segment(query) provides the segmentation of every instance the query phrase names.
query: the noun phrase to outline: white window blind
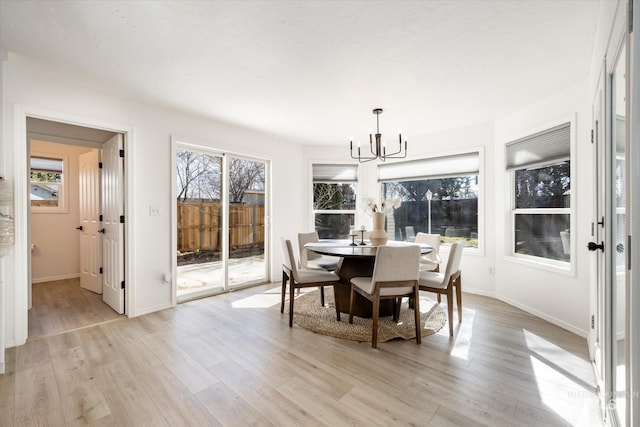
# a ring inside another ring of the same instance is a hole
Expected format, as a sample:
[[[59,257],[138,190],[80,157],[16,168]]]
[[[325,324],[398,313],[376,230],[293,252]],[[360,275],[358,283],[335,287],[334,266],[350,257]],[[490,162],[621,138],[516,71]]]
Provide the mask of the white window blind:
[[[54,159],[38,157],[31,157],[31,171],[52,172],[57,172],[61,173],[63,170],[63,161],[60,159]]]
[[[461,154],[423,159],[413,161],[379,165],[378,168],[378,181],[382,182],[413,179],[433,178],[479,174],[479,152],[470,152]]]
[[[313,182],[336,183],[357,182],[357,165],[349,164],[313,164]]]
[[[506,166],[508,170],[516,169],[520,169],[538,164],[569,159],[570,155],[570,123],[565,123],[560,125],[509,143],[506,146]]]

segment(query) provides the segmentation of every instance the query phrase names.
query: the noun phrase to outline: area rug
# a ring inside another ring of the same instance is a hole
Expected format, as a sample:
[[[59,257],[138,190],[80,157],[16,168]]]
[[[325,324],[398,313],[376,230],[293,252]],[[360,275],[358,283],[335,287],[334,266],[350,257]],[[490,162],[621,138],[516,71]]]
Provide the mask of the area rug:
[[[326,292],[326,307],[321,307],[319,290],[305,293],[296,298],[294,310],[294,322],[300,326],[320,334],[362,342],[371,342],[372,320],[354,317],[353,324],[348,324],[348,314],[341,313],[341,322],[336,321],[336,314],[331,292]],[[378,341],[382,342],[397,338],[401,338],[406,340],[415,339],[414,316],[413,310],[408,308],[408,303],[405,298],[401,311],[400,317],[397,323],[393,321],[391,316],[380,318],[379,323]],[[435,333],[443,327],[447,319],[447,315],[444,309],[436,302],[425,297],[420,297],[421,323],[422,337]]]

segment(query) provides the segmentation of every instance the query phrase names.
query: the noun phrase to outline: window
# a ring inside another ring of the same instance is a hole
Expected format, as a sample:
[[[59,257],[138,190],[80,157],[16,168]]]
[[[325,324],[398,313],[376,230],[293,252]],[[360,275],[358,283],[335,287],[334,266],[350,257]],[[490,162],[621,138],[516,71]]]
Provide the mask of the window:
[[[349,237],[350,229],[354,224],[356,208],[357,182],[357,165],[346,164],[342,165],[312,164],[313,174],[313,209],[315,228],[321,239],[345,239]]]
[[[30,198],[32,211],[37,212],[65,212],[65,201],[64,197],[65,189],[64,173],[66,168],[66,159],[58,157],[39,155],[32,155],[30,161],[31,165],[30,172]]]
[[[479,152],[470,152],[461,154],[383,165],[378,167],[382,198],[401,197],[402,205],[393,211],[393,215],[387,215],[386,230],[390,239],[411,241],[418,232],[440,234],[443,244],[463,239],[466,247],[478,247],[478,214]]]
[[[570,147],[570,122],[555,127],[507,144],[506,149],[507,169],[511,172],[513,193],[512,201],[513,249],[514,254],[565,262],[570,261],[571,210]]]

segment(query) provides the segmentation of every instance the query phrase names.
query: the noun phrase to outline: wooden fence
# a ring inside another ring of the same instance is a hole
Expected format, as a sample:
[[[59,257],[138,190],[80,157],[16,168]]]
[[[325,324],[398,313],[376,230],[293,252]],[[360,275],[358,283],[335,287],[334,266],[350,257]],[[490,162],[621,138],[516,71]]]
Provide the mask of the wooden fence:
[[[219,203],[204,202],[200,203],[187,203],[177,202],[177,223],[178,251],[183,252],[191,252],[197,250],[220,250],[222,237],[221,232],[222,223],[221,216],[221,207]],[[229,209],[229,244],[231,248],[249,247],[264,244],[264,219],[265,213],[263,205],[245,204],[230,204]]]

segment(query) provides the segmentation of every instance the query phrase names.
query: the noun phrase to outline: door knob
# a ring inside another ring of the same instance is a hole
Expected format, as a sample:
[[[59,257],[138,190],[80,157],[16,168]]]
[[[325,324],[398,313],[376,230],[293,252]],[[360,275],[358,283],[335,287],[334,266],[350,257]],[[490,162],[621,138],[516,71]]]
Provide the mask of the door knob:
[[[83,231],[83,226],[82,225],[75,228],[78,230]]]
[[[98,233],[100,233],[104,234],[105,233],[105,229],[103,228],[104,229],[100,229],[99,228]]]
[[[594,242],[589,242],[588,245],[588,250],[590,251],[594,251],[599,249],[603,251],[604,251],[604,242],[602,242],[599,244],[598,244]]]

